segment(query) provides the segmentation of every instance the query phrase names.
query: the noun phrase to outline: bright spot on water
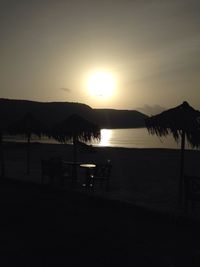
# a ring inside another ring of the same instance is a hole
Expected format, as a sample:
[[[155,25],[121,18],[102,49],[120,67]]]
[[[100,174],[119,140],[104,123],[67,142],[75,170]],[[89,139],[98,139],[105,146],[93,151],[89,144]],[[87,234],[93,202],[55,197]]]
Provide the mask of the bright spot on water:
[[[112,136],[112,131],[109,129],[101,129],[101,140],[99,144],[99,146],[109,146],[110,144],[110,140]]]

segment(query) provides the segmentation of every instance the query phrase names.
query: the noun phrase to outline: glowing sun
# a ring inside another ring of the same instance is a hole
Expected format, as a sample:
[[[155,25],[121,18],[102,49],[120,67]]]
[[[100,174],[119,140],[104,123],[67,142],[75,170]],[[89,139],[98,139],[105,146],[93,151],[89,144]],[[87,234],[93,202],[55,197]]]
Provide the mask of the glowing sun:
[[[91,74],[88,80],[88,87],[89,93],[92,97],[93,96],[106,99],[112,96],[114,92],[115,85],[115,81],[114,78],[111,73],[107,72],[97,72],[92,74]]]

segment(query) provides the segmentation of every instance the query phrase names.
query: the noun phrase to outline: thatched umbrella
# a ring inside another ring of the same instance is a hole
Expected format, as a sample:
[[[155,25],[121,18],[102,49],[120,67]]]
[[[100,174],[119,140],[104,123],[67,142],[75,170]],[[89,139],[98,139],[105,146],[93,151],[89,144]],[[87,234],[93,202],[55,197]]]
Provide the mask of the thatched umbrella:
[[[6,117],[4,113],[1,110],[0,115],[0,168],[1,170],[0,177],[5,177],[5,164],[4,147],[4,135],[7,134],[7,125],[6,121],[7,122],[5,118]]]
[[[28,112],[20,119],[8,127],[9,134],[14,135],[25,135],[27,139],[27,172],[28,176],[30,172],[30,142],[32,134],[41,137],[41,135],[45,133],[46,129],[44,125],[39,120],[34,117],[32,113]]]
[[[77,153],[77,149],[78,141],[82,142],[86,142],[94,140],[100,140],[100,128],[96,125],[80,116],[76,114],[73,114],[63,121],[59,123],[54,126],[51,135],[51,137],[62,143],[66,143],[67,142],[72,141],[73,145],[73,159],[75,168],[75,172],[74,174],[76,179],[76,171]]]
[[[0,152],[1,166],[1,177],[3,178],[5,175],[5,167],[4,156],[3,141],[3,132],[4,131],[0,130]]]
[[[188,142],[193,148],[200,147],[200,123],[199,125],[200,112],[192,108],[187,102],[183,102],[182,104],[176,107],[163,112],[159,114],[146,119],[145,121],[147,129],[151,134],[155,134],[160,137],[165,136],[172,134],[174,138],[177,142],[181,139],[181,155],[180,172],[179,193],[180,201],[182,201],[183,187],[184,160],[185,140],[186,138]]]

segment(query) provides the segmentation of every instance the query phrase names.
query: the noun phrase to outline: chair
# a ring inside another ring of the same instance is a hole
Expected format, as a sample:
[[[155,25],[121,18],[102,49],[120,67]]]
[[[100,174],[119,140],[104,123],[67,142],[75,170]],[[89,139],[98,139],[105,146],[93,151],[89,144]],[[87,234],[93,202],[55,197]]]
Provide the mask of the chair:
[[[60,176],[60,181],[61,185],[64,185],[65,181],[66,180],[71,181],[72,186],[76,181],[75,177],[76,177],[75,171],[76,173],[75,167],[76,166],[70,163],[68,163],[62,162],[62,170]]]
[[[46,175],[49,179],[50,184],[51,183],[56,182],[56,179],[61,185],[65,185],[64,184],[65,179],[73,179],[73,172],[72,165],[65,164],[62,160],[62,159],[58,157],[59,158],[53,158],[46,160],[41,160],[41,183],[44,184],[44,179]]]
[[[110,161],[105,164],[97,164],[95,169],[93,175],[91,175],[92,183],[95,187],[95,185],[97,182],[101,188],[104,186],[105,186],[105,189],[108,190],[110,185],[110,181],[112,166],[111,162]]]
[[[194,176],[184,175],[184,205],[187,212],[189,208],[190,205],[193,209],[194,207],[195,202],[200,202],[200,177],[196,176]]]
[[[49,179],[49,182],[52,183],[54,182],[56,177],[60,176],[62,171],[62,163],[60,158],[53,158],[46,160],[42,159],[41,162],[41,183],[44,184],[44,179],[46,175]]]

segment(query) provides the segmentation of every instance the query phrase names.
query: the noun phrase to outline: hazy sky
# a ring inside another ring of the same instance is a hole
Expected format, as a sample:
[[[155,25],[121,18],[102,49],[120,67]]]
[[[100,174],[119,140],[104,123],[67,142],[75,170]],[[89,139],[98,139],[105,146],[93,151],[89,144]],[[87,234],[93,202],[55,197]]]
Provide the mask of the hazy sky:
[[[167,108],[175,106],[186,100],[194,107],[200,109],[200,0],[31,0],[0,0],[0,97],[44,101],[68,101],[85,103],[93,107],[103,107],[125,109],[134,109],[139,107],[159,105]],[[115,89],[112,97],[104,99],[100,96],[90,96],[87,86],[88,77],[94,72],[99,70],[110,73],[115,78]]]

